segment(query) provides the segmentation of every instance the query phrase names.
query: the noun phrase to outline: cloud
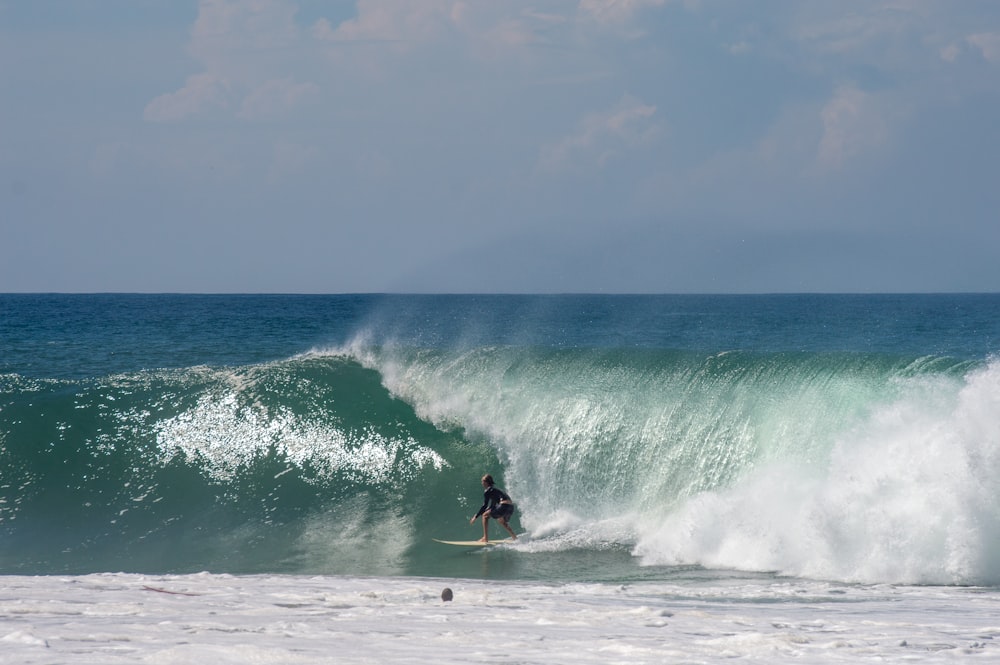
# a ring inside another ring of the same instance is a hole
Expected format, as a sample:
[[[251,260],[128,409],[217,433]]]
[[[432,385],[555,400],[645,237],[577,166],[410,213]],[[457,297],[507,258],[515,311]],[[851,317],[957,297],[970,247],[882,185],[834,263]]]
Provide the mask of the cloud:
[[[296,52],[303,41],[294,20],[296,9],[295,3],[285,0],[201,0],[188,47],[189,52],[203,64],[204,71],[189,77],[183,87],[176,91],[158,96],[149,103],[144,112],[144,119],[153,122],[177,122],[214,108],[238,107],[238,116],[245,119],[256,119],[276,116],[293,108],[301,101],[319,89],[314,83],[293,83],[288,71],[296,66],[285,60],[287,54]],[[242,103],[233,103],[242,97]]]
[[[957,62],[961,50],[959,46],[955,44],[950,44],[940,49],[940,57],[947,62],[953,63]]]
[[[461,25],[468,11],[465,3],[451,0],[422,0],[416,3],[409,0],[359,0],[357,4],[357,17],[343,22],[334,29],[327,19],[321,19],[314,25],[313,33],[317,38],[333,41],[367,41],[413,43],[422,43],[437,40],[451,27]]]
[[[652,119],[657,110],[655,106],[646,104],[627,94],[619,104],[609,111],[588,114],[579,122],[575,131],[562,139],[543,147],[539,159],[538,168],[545,172],[557,172],[589,167],[602,167],[612,159],[626,151],[644,146],[656,139],[661,129]]]
[[[296,4],[287,0],[200,0],[198,16],[192,30],[190,49],[193,54],[207,63],[210,68],[227,67],[234,65],[231,55],[235,52],[250,55],[286,48],[294,44],[300,37],[299,30],[295,22]]]
[[[838,13],[830,18],[803,21],[796,30],[796,35],[800,42],[819,52],[837,55],[856,55],[875,44],[883,44],[887,36],[897,33],[901,30],[900,17],[879,11],[874,7],[865,12]]]
[[[201,73],[188,78],[184,87],[175,92],[161,95],[152,100],[144,109],[144,119],[153,122],[175,122],[212,107],[226,107],[228,84],[209,73]]]
[[[622,23],[632,18],[637,12],[648,7],[658,7],[664,5],[667,0],[581,0],[579,4],[579,11],[583,14],[592,18],[601,23]]]
[[[984,59],[992,63],[1000,63],[1000,33],[995,32],[991,33],[981,33],[969,36],[966,41],[971,45],[977,48]]]
[[[1000,64],[1000,32],[985,32],[965,36],[949,43],[939,50],[939,54],[942,60],[952,64],[958,63],[963,56],[967,56],[970,52],[992,64]]]
[[[272,118],[285,114],[298,106],[305,100],[319,93],[319,86],[311,82],[303,83],[296,83],[289,79],[278,79],[268,81],[254,89],[243,101],[238,116],[245,119],[254,120]]]
[[[424,0],[418,3],[407,0],[358,0],[357,16],[335,26],[326,18],[318,19],[311,28],[312,37],[325,42],[391,44],[395,53],[408,53],[421,47],[447,45],[456,45],[468,55],[493,57],[501,52],[516,52],[525,46],[542,42],[541,33],[553,27],[567,25],[571,16],[537,11],[529,5],[518,8],[522,3],[473,3],[451,0]]]
[[[829,168],[839,168],[850,160],[863,154],[884,143],[887,135],[887,124],[875,104],[872,96],[852,85],[843,85],[836,90],[833,96],[820,112],[823,130],[819,145],[817,159],[820,165]]]

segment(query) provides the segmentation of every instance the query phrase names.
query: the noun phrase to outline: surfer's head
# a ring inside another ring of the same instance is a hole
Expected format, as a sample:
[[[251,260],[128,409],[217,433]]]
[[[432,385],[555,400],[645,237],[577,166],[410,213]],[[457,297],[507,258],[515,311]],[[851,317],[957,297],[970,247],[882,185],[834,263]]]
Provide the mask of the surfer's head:
[[[490,474],[487,474],[482,477],[482,483],[484,487],[492,487],[494,484],[494,480]]]

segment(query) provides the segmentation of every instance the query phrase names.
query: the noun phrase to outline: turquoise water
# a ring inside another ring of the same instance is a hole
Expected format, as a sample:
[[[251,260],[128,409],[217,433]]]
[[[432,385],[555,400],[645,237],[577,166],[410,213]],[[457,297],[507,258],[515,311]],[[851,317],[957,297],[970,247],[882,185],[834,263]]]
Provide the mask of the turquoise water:
[[[789,575],[841,581],[996,584],[1000,579],[1000,303],[998,295],[810,296],[288,296],[0,295],[0,573],[182,572],[371,574],[604,581]],[[470,553],[435,544],[430,538],[470,539],[480,532],[467,522],[480,503],[479,477],[489,471],[519,504],[514,525],[527,535],[518,546]]]

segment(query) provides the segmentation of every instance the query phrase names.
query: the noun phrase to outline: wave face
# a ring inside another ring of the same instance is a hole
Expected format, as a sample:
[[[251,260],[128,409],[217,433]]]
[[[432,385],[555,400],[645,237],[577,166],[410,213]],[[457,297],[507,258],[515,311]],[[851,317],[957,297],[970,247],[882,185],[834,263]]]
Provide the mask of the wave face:
[[[329,341],[277,359],[254,363],[218,340],[226,362],[196,364],[174,352],[155,359],[162,370],[115,365],[113,372],[44,369],[32,377],[30,362],[12,352],[14,370],[0,375],[0,573],[169,572],[266,572],[547,577],[554,570],[619,566],[610,578],[691,567],[765,572],[842,581],[996,585],[1000,575],[1000,362],[981,350],[998,342],[995,327],[956,343],[953,326],[918,300],[887,326],[848,326],[842,311],[822,315],[807,327],[788,328],[816,306],[779,299],[756,323],[732,314],[732,300],[688,302],[698,326],[657,299],[614,298],[533,301],[399,297],[341,319]],[[430,537],[469,539],[479,534],[467,522],[479,505],[478,477],[491,471],[519,505],[514,524],[531,535],[508,558],[444,557]],[[121,355],[149,354],[150,345],[141,340]],[[742,311],[760,311],[761,301],[736,299]],[[214,330],[220,312],[193,322]],[[629,310],[622,320],[606,313],[616,308]],[[829,333],[836,320],[849,332]]]
[[[938,358],[902,359],[868,355],[723,353],[711,355],[656,351],[536,351],[496,348],[450,353],[387,354],[366,362],[382,370],[385,383],[423,418],[443,429],[459,428],[495,446],[511,480],[510,488],[521,501],[523,522],[538,539],[532,546],[540,550],[627,544],[644,563],[764,571],[837,580],[966,583],[1000,580],[1000,362],[981,365]]]

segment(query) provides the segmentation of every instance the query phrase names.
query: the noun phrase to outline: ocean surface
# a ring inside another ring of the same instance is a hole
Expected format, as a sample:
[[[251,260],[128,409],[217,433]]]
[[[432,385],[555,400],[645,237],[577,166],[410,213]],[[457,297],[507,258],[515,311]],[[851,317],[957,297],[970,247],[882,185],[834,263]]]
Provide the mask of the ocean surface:
[[[1000,433],[1000,295],[520,296],[330,295],[8,295],[0,296],[0,583],[0,661],[60,662],[182,662],[230,653],[241,662],[322,662],[327,645],[339,643],[345,662],[423,662],[465,645],[460,662],[709,662],[739,656],[762,662],[792,656],[809,662],[1000,657]],[[491,473],[516,502],[517,544],[470,550],[437,544],[431,539],[471,540],[483,531],[468,521],[482,502],[481,475]],[[477,625],[491,620],[509,644],[486,647]],[[374,642],[381,657],[365,650],[387,621],[397,627]],[[312,646],[290,651],[282,633]],[[439,599],[443,585],[457,590],[452,604]]]

